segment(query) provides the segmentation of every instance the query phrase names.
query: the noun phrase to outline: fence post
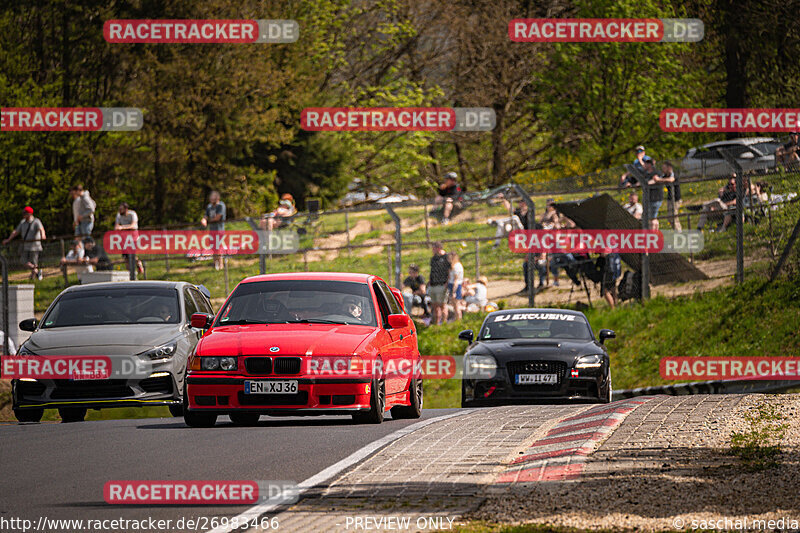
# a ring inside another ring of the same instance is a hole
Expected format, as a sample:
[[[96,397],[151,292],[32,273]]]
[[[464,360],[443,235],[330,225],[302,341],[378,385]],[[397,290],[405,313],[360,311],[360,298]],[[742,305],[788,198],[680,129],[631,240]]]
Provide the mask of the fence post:
[[[386,245],[388,271],[388,274],[387,279],[391,279],[393,269],[392,252],[392,245]]]
[[[650,203],[649,199],[650,193],[650,187],[646,180],[646,175],[633,165],[626,165],[627,169],[636,176],[642,187],[643,206],[642,229],[648,230],[650,223]],[[645,252],[641,257],[641,299],[644,301],[650,299],[650,273],[649,254]]]
[[[65,288],[69,286],[68,275],[68,270],[64,265],[61,269],[64,279]],[[61,257],[65,257],[66,253],[64,239],[59,237],[60,246],[61,250]]]
[[[226,298],[229,293],[229,288],[228,265],[228,256],[224,254],[223,259],[224,281],[225,292]]]
[[[395,252],[394,279],[395,287],[399,288],[401,287],[402,251],[402,243],[401,220],[392,207],[387,205],[386,209],[394,221],[395,227]],[[391,270],[390,272],[390,279],[391,277]]]
[[[737,160],[733,156],[718,146],[717,151],[735,171],[736,195],[735,215],[736,217],[736,239],[737,243],[736,258],[736,281],[738,285],[744,281],[743,245],[744,189],[743,169]]]
[[[528,277],[528,301],[529,307],[535,307],[535,294],[534,259],[532,253],[527,253],[525,260],[527,265]],[[517,184],[513,184],[513,188],[517,193],[525,202],[528,208],[527,217],[527,227],[531,229],[535,228],[535,207],[532,199],[522,187]]]
[[[9,326],[9,292],[8,269],[8,262],[4,255],[0,254],[0,264],[2,267],[2,296],[3,300],[2,309],[3,344],[3,355],[15,355],[9,353]]]
[[[170,265],[169,264],[169,254],[165,252],[165,274],[169,274]],[[166,227],[162,227],[162,232],[166,233],[167,229]]]
[[[429,248],[431,244],[429,232],[429,224],[428,203],[426,198],[423,205],[424,211],[425,232],[426,238],[426,243]]]
[[[480,253],[479,242],[476,238],[475,243],[475,281],[477,281],[480,276]]]
[[[345,210],[345,215],[346,232],[348,256],[352,255],[351,254],[351,241],[349,221],[349,211]]]
[[[303,249],[303,257],[304,267],[304,271],[308,272],[308,266],[307,249]]]

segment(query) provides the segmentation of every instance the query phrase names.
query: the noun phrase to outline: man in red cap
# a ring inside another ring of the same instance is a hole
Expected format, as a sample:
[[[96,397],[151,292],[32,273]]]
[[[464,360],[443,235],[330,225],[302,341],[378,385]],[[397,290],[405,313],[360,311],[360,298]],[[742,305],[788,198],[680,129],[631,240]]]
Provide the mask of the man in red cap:
[[[8,238],[2,241],[3,246],[7,244],[18,235],[22,237],[21,259],[21,263],[31,270],[30,279],[42,279],[42,274],[38,266],[39,253],[43,250],[41,241],[46,239],[45,230],[41,221],[33,216],[33,208],[27,205],[23,210],[23,218],[16,228],[12,232]]]

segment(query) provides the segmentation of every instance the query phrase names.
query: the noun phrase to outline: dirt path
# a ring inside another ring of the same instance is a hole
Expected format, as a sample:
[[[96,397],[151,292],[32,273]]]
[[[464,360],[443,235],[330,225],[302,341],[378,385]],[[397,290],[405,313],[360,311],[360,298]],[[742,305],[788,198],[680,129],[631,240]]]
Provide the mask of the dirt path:
[[[736,269],[735,259],[714,261],[699,261],[694,264],[711,279],[678,284],[674,284],[655,286],[651,288],[651,296],[664,296],[669,298],[697,293],[707,292],[722,286],[732,284]],[[560,286],[556,287],[551,284],[542,291],[536,294],[536,305],[547,307],[558,305],[581,303],[588,304],[586,290],[582,287],[574,286],[566,276],[562,275],[559,280]],[[524,289],[524,281],[520,280],[491,280],[488,289],[490,301],[506,300],[508,307],[523,307],[527,305],[528,299],[527,294],[519,292]],[[587,282],[592,304],[596,304],[602,300],[598,284]],[[745,268],[751,265],[757,260],[754,258],[745,258]]]

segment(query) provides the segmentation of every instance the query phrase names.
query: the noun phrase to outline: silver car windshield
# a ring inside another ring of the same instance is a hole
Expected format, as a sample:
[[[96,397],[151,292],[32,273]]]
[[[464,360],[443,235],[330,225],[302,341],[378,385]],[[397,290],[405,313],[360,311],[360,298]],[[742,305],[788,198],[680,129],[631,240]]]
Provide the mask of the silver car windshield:
[[[259,323],[292,323],[296,322],[319,323],[354,324],[376,327],[376,317],[369,286],[364,283],[341,281],[313,280],[277,280],[273,281],[252,282],[239,285],[221,311],[216,325],[225,325]]]
[[[588,324],[584,318],[578,315],[554,312],[550,313],[546,312],[511,312],[488,316],[481,329],[479,340],[491,340],[529,338],[551,338],[585,340],[592,340],[592,334]]]
[[[169,288],[108,288],[96,290],[84,290],[65,293],[56,302],[43,319],[41,328],[50,328],[115,324],[161,324],[166,323],[175,324],[180,321],[179,300],[177,290]]]

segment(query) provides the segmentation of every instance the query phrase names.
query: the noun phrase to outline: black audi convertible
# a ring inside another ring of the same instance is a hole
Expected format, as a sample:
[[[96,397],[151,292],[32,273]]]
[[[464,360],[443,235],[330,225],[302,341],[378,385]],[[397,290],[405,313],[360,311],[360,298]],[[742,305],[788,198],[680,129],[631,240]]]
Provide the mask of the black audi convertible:
[[[559,400],[586,401],[606,403],[611,401],[612,389],[609,358],[604,341],[615,336],[613,330],[601,329],[596,338],[584,313],[558,309],[515,309],[493,312],[486,317],[476,338],[472,330],[463,330],[458,338],[470,342],[464,360],[464,374],[462,384],[462,407],[528,403],[542,403]]]

